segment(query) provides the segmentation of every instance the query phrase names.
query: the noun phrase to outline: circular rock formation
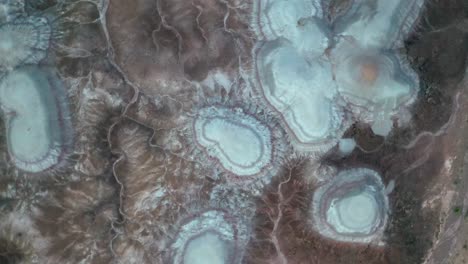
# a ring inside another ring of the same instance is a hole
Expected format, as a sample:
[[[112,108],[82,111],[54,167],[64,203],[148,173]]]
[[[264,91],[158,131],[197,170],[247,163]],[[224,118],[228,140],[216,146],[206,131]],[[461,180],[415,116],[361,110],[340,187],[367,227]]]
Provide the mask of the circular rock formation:
[[[336,46],[331,52],[331,61],[335,64],[334,73],[340,94],[349,105],[350,110],[354,112],[356,116],[362,120],[371,122],[374,133],[385,136],[389,133],[393,125],[392,118],[400,108],[408,105],[414,101],[419,87],[419,81],[417,75],[403,63],[399,61],[399,58],[394,54],[373,49],[365,49],[356,43],[342,38],[340,38]]]
[[[193,123],[194,129],[194,139],[197,144],[209,157],[214,159],[226,170],[238,176],[249,176],[258,174],[271,165],[272,160],[275,150],[272,144],[272,136],[268,126],[262,123],[254,117],[247,114],[240,108],[236,108],[214,107],[210,107],[202,108],[199,112]]]
[[[0,80],[0,105],[6,119],[7,141],[9,152],[14,164],[20,169],[30,172],[40,172],[60,162],[70,139],[71,127],[68,110],[62,84],[55,74],[50,69],[46,70],[35,66],[28,66],[12,71]]]
[[[203,263],[218,264],[231,264],[238,263],[240,257],[237,227],[231,215],[230,217],[226,212],[218,210],[210,210],[201,213],[185,221],[180,227],[178,231],[177,236],[171,246],[170,258],[173,264],[199,264]]]
[[[312,206],[312,214],[316,230],[322,235],[333,240],[366,243],[375,242],[379,242],[387,221],[389,206],[387,197],[385,193],[385,187],[382,182],[378,173],[369,169],[360,168],[343,171],[324,185],[319,187],[314,194]]]
[[[11,69],[23,64],[36,64],[46,57],[49,46],[52,30],[47,20],[42,17],[28,17],[26,18],[20,18],[4,24],[0,24],[0,68]]]
[[[268,42],[261,46],[257,54],[257,79],[259,80],[260,92],[262,96],[271,107],[280,115],[291,135],[294,143],[298,149],[313,150],[327,150],[330,146],[329,142],[335,143],[342,132],[343,113],[339,107],[335,105],[333,101],[336,94],[336,87],[333,78],[330,64],[325,61],[310,58],[301,53],[288,41],[284,39],[277,40]]]
[[[396,57],[389,54],[381,53],[375,50],[364,50],[343,39],[332,52],[333,61],[337,63],[335,72],[340,94],[347,98],[352,104],[360,106],[383,104],[390,98],[395,104],[407,101],[416,93],[418,83],[417,79],[410,79],[410,76],[402,71]]]

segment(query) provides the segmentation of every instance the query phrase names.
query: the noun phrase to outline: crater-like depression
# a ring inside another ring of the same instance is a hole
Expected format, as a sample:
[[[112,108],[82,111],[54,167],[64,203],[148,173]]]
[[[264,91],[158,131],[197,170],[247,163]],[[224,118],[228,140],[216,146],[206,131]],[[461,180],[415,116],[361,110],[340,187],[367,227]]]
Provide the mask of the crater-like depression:
[[[225,243],[219,233],[213,232],[208,232],[195,238],[189,242],[186,248],[183,258],[183,263],[192,264],[204,264],[208,263],[213,264],[225,264],[229,262],[226,250],[227,249]]]
[[[312,207],[312,215],[314,220],[315,228],[320,234],[334,240],[366,243],[379,241],[387,220],[389,208],[388,199],[385,192],[385,187],[382,182],[378,173],[369,169],[360,168],[342,171],[328,182],[317,189],[314,193]]]
[[[243,176],[254,175],[259,173],[271,163],[273,153],[272,136],[268,127],[255,118],[243,112],[241,108],[208,107],[200,110],[194,122],[194,133],[195,140],[198,144],[210,157],[214,159],[224,168],[228,171],[236,175]]]
[[[229,264],[236,263],[238,246],[238,231],[232,217],[223,211],[215,210],[209,210],[196,215],[186,220],[180,227],[175,240],[172,244],[170,257],[173,264],[200,264],[204,263],[217,264]]]
[[[49,168],[60,162],[65,150],[69,137],[70,121],[62,83],[54,71],[48,68],[44,69],[37,66],[26,66],[10,72],[0,79],[0,105],[6,120],[7,138],[7,143],[11,159],[19,169],[30,172],[39,172]]]
[[[336,46],[331,52],[331,58],[334,65],[334,75],[337,83],[338,91],[347,104],[349,109],[354,113],[357,118],[363,121],[371,123],[374,133],[380,135],[384,136],[388,135],[393,126],[392,118],[397,115],[401,109],[408,106],[415,100],[419,85],[419,80],[417,76],[413,71],[400,61],[396,54],[375,49],[365,49],[355,43],[344,38],[340,38]]]

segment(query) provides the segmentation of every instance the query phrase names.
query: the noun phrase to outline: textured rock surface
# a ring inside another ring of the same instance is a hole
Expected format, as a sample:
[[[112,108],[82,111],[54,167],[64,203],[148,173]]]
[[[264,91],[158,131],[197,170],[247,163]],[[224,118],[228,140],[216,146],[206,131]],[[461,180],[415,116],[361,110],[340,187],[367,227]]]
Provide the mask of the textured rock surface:
[[[29,17],[25,19],[16,19],[10,22],[0,25],[0,55],[2,59],[0,61],[0,67],[6,69],[12,69],[23,64],[35,64],[46,57],[52,35],[52,29],[46,18],[40,17]]]
[[[388,198],[385,192],[385,187],[381,181],[381,177],[377,172],[363,168],[358,168],[354,169],[342,171],[331,179],[325,184],[319,187],[314,193],[312,209],[311,215],[314,219],[316,231],[323,235],[336,240],[366,243],[379,243],[380,236],[385,228],[389,211]]]
[[[197,117],[194,121],[195,140],[202,150],[205,151],[209,158],[214,158],[228,171],[239,176],[257,174],[270,164],[273,154],[272,137],[271,132],[266,125],[261,123],[254,118],[245,114],[240,108],[236,109],[209,107],[200,110]]]
[[[467,107],[467,6],[465,1],[303,0],[85,0],[0,0],[0,247],[0,263],[103,263],[168,264],[195,263],[264,264],[330,264],[373,263],[377,264],[464,263],[463,248],[466,243],[466,191]]]
[[[19,68],[6,74],[0,81],[0,102],[7,125],[7,143],[11,159],[18,168],[30,172],[40,172],[56,165],[63,160],[70,147],[72,135],[68,105],[64,90],[63,84],[57,77],[53,69],[42,69],[33,66]]]

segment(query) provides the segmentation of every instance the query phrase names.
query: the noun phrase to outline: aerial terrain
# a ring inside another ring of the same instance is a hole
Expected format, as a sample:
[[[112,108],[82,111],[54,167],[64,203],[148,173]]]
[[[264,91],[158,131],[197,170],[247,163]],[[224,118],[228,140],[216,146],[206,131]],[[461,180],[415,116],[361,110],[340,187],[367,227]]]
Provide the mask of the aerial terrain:
[[[0,0],[0,264],[104,264],[468,264],[468,0]]]

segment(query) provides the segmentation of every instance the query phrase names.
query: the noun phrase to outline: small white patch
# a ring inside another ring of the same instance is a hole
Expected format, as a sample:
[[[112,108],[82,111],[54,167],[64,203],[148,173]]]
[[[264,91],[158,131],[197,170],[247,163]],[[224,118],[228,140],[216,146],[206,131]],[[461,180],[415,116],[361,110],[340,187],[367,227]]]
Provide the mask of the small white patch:
[[[216,86],[220,86],[229,91],[233,82],[226,73],[219,70],[214,70],[216,71],[211,71],[207,76],[201,83],[205,86],[209,87],[214,90]]]
[[[385,192],[388,195],[392,193],[395,187],[395,180],[390,180],[390,181],[386,187]]]
[[[355,148],[356,147],[356,143],[354,139],[350,138],[344,138],[339,140],[338,148],[341,154],[345,156],[351,154]]]

